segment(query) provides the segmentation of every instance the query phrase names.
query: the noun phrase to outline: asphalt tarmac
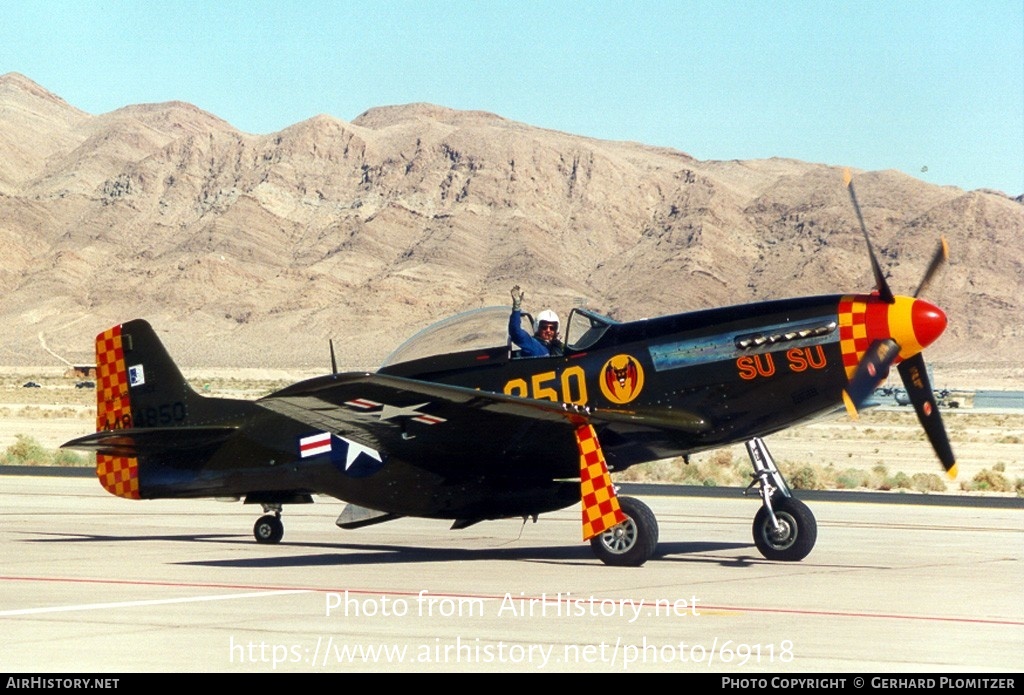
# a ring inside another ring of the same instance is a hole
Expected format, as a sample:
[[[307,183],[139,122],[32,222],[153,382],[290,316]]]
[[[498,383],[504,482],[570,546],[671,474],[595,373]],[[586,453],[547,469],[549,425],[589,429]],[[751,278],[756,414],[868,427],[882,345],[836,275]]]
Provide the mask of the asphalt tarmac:
[[[107,495],[92,478],[2,476],[0,588],[0,671],[22,673],[464,671],[542,672],[847,673],[1019,673],[1024,667],[1024,518],[1021,508],[899,504],[821,500],[808,502],[819,522],[818,543],[808,558],[798,563],[766,562],[753,547],[750,526],[759,502],[753,498],[642,496],[660,519],[659,555],[640,569],[604,567],[581,540],[577,509],[542,516],[539,522],[495,521],[452,532],[445,521],[401,520],[349,532],[333,526],[343,504],[329,498],[285,509],[285,538],[278,546],[257,545],[250,534],[259,508],[207,500],[130,502]]]

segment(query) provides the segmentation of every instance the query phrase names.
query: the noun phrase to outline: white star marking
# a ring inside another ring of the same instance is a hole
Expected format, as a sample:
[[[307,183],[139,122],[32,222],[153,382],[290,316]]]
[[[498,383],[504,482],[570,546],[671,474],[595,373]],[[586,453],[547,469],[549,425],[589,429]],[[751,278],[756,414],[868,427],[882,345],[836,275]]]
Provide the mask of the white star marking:
[[[398,407],[384,404],[380,414],[380,420],[386,420],[398,417],[413,417],[423,415],[417,410],[429,404],[429,402],[425,402],[417,405],[405,407]]]
[[[345,470],[348,470],[360,453],[364,453],[381,463],[383,461],[379,452],[369,447],[357,443],[343,437],[338,436],[347,444],[347,452],[346,457]]]

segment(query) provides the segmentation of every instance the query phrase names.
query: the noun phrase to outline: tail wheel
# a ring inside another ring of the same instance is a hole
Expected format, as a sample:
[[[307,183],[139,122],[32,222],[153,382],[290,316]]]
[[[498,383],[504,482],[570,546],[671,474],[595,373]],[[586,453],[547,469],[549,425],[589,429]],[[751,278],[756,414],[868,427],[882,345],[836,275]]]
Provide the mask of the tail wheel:
[[[627,519],[618,525],[591,539],[591,546],[596,556],[607,565],[636,567],[641,566],[654,555],[658,540],[658,524],[655,516],[649,507],[638,499],[627,497],[618,497],[619,504]]]
[[[810,509],[801,501],[791,497],[777,495],[772,498],[772,505],[779,528],[773,526],[767,508],[762,506],[755,516],[753,524],[753,537],[756,546],[763,556],[769,560],[790,561],[799,561],[806,557],[815,545],[817,532],[816,521]]]
[[[253,529],[254,537],[258,543],[274,544],[280,542],[283,537],[284,532],[283,523],[278,516],[270,514],[260,517],[256,522]]]

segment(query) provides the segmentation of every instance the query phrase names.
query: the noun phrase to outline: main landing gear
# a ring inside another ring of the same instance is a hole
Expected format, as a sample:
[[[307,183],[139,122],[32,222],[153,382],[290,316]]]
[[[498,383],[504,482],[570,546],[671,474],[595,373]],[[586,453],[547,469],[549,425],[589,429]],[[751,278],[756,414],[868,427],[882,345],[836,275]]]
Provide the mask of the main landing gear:
[[[618,497],[620,507],[627,518],[625,521],[591,539],[592,550],[599,559],[607,565],[637,567],[642,565],[654,555],[658,540],[659,529],[655,515],[646,504],[634,497]]]
[[[284,531],[283,523],[280,518],[281,514],[281,505],[264,503],[263,505],[264,516],[261,516],[254,524],[253,532],[255,539],[258,543],[274,544],[280,542],[283,537]]]
[[[762,438],[754,438],[745,444],[754,469],[753,480],[747,488],[748,492],[755,487],[762,500],[762,506],[755,515],[752,528],[754,542],[760,553],[767,559],[777,561],[798,561],[804,559],[814,547],[817,535],[816,520],[809,508],[793,496]],[[654,514],[646,504],[632,497],[618,497],[620,506],[628,518],[622,523],[593,538],[591,544],[594,553],[605,564],[616,566],[641,566],[654,555],[658,539],[658,525]]]
[[[753,523],[753,537],[755,545],[767,560],[798,561],[806,557],[815,545],[817,532],[816,521],[808,506],[794,497],[761,438],[754,438],[745,444],[754,469],[753,479],[747,491],[757,486],[763,505],[755,515]]]

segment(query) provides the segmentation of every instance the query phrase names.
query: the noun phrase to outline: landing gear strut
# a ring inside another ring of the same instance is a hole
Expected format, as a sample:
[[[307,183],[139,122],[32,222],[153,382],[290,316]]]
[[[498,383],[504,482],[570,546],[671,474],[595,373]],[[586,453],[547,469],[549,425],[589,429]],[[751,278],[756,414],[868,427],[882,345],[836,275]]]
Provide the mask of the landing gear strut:
[[[260,517],[256,522],[253,529],[255,539],[258,543],[275,544],[281,541],[283,537],[284,531],[283,523],[280,518],[281,514],[281,504],[269,504],[263,503],[263,510],[266,514]]]
[[[745,444],[754,469],[753,479],[747,490],[757,486],[763,505],[754,517],[753,526],[753,537],[755,545],[767,560],[798,561],[806,557],[814,547],[817,531],[815,518],[808,507],[793,496],[762,438],[754,438]]]

